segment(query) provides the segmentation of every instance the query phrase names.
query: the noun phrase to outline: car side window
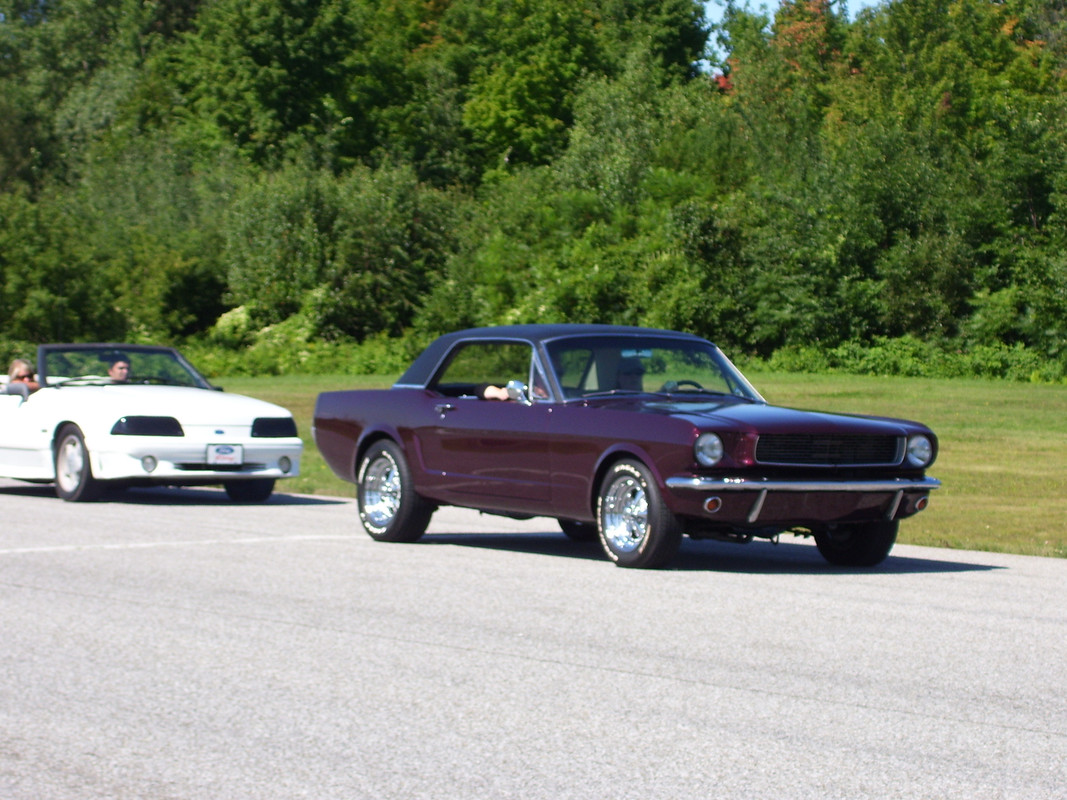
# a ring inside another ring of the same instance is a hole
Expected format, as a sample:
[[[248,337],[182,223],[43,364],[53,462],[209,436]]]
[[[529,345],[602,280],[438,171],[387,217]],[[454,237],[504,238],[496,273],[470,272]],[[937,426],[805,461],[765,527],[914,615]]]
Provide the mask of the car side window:
[[[531,373],[529,397],[532,402],[546,402],[551,400],[547,381],[544,375],[539,368],[533,365]]]
[[[592,369],[594,362],[594,354],[592,350],[584,347],[562,349],[552,353],[552,361],[555,368],[557,377],[565,396],[574,396],[586,390],[597,389],[595,375]]]
[[[531,374],[532,349],[528,344],[512,342],[473,341],[459,344],[450,355],[442,369],[429,388],[448,396],[458,397],[475,395],[478,387],[487,384],[504,387],[511,380],[519,380],[526,384]]]

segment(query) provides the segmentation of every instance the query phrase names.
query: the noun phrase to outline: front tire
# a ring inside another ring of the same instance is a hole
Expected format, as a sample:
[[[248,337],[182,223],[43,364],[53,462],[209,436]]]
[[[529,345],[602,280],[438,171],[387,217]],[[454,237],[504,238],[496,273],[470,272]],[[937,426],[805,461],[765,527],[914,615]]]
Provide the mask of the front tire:
[[[680,545],[682,534],[680,523],[664,502],[652,475],[645,465],[636,461],[624,460],[613,465],[605,477],[598,497],[597,524],[601,545],[608,557],[620,567],[655,568],[663,566],[675,556]]]
[[[895,543],[899,525],[897,521],[883,521],[869,523],[840,526],[833,530],[816,531],[814,536],[817,547],[820,553],[828,562],[837,566],[854,567],[872,567],[882,562],[888,555]]]
[[[96,499],[102,492],[103,484],[93,477],[88,449],[85,444],[83,434],[76,425],[68,424],[61,429],[56,440],[55,459],[55,486],[57,496],[66,501],[73,502],[86,502]]]
[[[392,542],[415,542],[424,534],[434,510],[432,506],[416,494],[411,472],[401,448],[392,440],[381,440],[370,447],[362,459],[357,476],[357,496],[360,519],[365,530],[374,540]]]
[[[275,485],[275,479],[269,478],[253,479],[228,481],[223,484],[227,495],[232,501],[240,503],[259,503],[266,502],[273,492]]]

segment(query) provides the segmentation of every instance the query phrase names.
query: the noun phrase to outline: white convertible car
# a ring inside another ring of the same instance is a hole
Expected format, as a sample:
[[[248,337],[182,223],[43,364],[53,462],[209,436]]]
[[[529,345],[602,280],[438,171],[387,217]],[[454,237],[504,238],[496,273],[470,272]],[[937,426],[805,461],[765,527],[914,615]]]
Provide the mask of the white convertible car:
[[[184,486],[222,484],[231,499],[241,502],[263,502],[272,494],[276,479],[297,476],[303,446],[291,413],[278,405],[217,390],[173,348],[118,344],[47,344],[37,348],[37,379],[41,389],[31,393],[23,383],[5,381],[0,390],[0,476],[34,482],[55,484],[58,496],[69,501],[93,500],[107,487],[158,485]]]

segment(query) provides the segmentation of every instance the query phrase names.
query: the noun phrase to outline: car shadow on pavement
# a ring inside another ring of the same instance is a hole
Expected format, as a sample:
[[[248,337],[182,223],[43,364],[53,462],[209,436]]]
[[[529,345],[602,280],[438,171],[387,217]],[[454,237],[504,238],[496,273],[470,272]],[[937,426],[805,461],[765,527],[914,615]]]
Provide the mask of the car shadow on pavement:
[[[738,544],[685,538],[678,554],[664,569],[670,571],[699,571],[754,574],[903,574],[987,571],[1003,568],[995,565],[969,563],[953,560],[950,550],[944,550],[945,558],[932,559],[890,555],[885,561],[873,568],[846,568],[828,564],[812,543],[800,543],[757,541],[747,544]],[[448,545],[578,559],[608,561],[597,542],[577,542],[555,532],[531,533],[441,533],[427,533],[416,546],[431,545]]]
[[[903,574],[987,571],[1002,568],[996,565],[968,563],[951,559],[951,550],[944,550],[945,558],[930,559],[890,554],[882,563],[873,567],[841,567],[830,564],[822,556],[812,542],[796,541],[775,543],[757,540],[747,544],[685,540],[671,568],[681,570],[703,570],[738,573],[841,574]]]
[[[247,503],[231,500],[222,488],[208,487],[152,487],[148,488],[130,488],[125,490],[109,492],[102,497],[100,501],[145,505],[211,505],[234,506],[289,505],[305,505],[310,506],[343,504],[346,500],[338,498],[291,494],[276,490],[265,503]]]
[[[57,499],[54,488],[50,485],[26,484],[19,483],[14,485],[6,485],[0,486],[0,496],[44,497],[48,498]]]
[[[427,533],[419,541],[417,546],[428,545],[450,545],[508,552],[515,552],[578,559],[608,561],[597,542],[582,542],[571,540],[561,533],[458,533]]]
[[[343,498],[289,494],[276,490],[265,503],[244,503],[231,500],[222,488],[215,487],[140,487],[142,488],[108,489],[95,503],[122,503],[134,505],[209,505],[232,506],[281,505],[304,505],[309,506],[342,504],[349,501]],[[52,485],[25,484],[0,486],[0,496],[8,495],[51,499],[60,502]]]

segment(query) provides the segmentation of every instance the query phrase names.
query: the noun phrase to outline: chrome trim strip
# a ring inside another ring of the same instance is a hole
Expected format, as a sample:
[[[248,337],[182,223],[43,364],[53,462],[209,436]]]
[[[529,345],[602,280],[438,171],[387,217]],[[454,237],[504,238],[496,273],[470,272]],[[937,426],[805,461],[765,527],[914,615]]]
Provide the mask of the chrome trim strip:
[[[672,477],[665,480],[667,488],[673,490],[718,491],[769,491],[792,492],[876,492],[931,491],[940,487],[941,483],[938,479],[927,477],[920,479],[900,479],[848,480],[777,480],[737,477],[715,478],[685,477]]]
[[[886,519],[890,521],[894,519],[904,494],[902,490],[898,490],[886,514]]]
[[[768,493],[767,489],[763,489],[758,496],[749,513],[747,521],[751,524],[756,522],[762,510],[762,508]]]

